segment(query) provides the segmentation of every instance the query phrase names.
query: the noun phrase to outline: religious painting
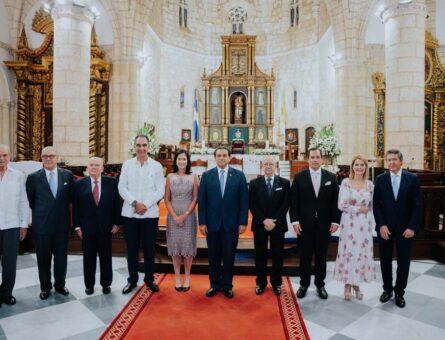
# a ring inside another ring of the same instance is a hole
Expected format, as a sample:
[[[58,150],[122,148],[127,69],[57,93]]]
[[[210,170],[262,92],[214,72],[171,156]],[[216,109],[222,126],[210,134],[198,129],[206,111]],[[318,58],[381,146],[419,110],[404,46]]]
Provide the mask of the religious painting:
[[[315,133],[315,128],[313,127],[307,127],[305,131],[305,153],[307,154],[311,140],[313,137]]]
[[[222,129],[218,127],[210,127],[209,130],[209,136],[208,134],[209,141],[210,143],[214,142],[218,142],[218,143],[222,141]]]
[[[266,127],[256,127],[255,130],[254,134],[254,138],[255,142],[266,142],[266,141],[268,138],[268,132]]]
[[[428,101],[425,101],[424,110],[424,146],[427,150],[432,148],[432,103]]]
[[[210,104],[213,105],[217,105],[221,104],[221,88],[216,87],[212,87],[210,90]]]
[[[191,129],[182,129],[181,132],[181,142],[191,142]]]
[[[296,128],[285,129],[286,139],[286,144],[298,145],[298,129]]]
[[[221,107],[219,106],[212,106],[210,109],[210,124],[214,125],[221,124]]]
[[[231,70],[233,75],[242,75],[246,73],[246,49],[244,48],[235,48],[231,49]]]
[[[229,142],[231,142],[233,140],[242,140],[246,143],[248,140],[248,128],[242,127],[231,127],[230,129],[229,127],[229,132],[228,136],[229,138]]]
[[[266,108],[264,107],[257,107],[256,110],[255,119],[255,123],[259,125],[267,124],[266,123]]]
[[[255,104],[259,106],[265,105],[267,103],[266,88],[256,88],[255,93]]]

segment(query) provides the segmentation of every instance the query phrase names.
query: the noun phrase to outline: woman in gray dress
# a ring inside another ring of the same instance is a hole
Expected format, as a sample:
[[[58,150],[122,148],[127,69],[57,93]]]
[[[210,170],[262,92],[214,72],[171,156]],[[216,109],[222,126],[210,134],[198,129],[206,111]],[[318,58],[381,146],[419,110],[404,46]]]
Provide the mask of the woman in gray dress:
[[[198,197],[198,177],[191,172],[191,164],[190,157],[186,150],[180,149],[175,155],[173,165],[173,173],[169,174],[167,178],[164,199],[168,212],[167,219],[167,242],[168,254],[172,257],[175,275],[175,289],[178,291],[188,291],[190,288],[190,272],[193,259],[196,254],[197,223],[195,211]],[[182,258],[184,258],[185,277],[183,283],[181,283],[180,271]]]

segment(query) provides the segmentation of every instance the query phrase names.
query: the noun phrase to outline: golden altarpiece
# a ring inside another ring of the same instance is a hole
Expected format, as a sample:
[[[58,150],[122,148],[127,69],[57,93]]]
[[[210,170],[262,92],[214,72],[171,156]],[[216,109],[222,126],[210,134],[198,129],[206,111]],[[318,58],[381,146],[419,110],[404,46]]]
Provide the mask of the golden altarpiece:
[[[430,32],[426,32],[425,47],[425,92],[424,115],[424,169],[445,171],[445,68],[441,63],[438,51],[439,46],[438,41]],[[385,150],[385,99],[386,87],[384,73],[378,72],[372,75],[375,97],[375,156],[383,159]]]
[[[222,52],[222,62],[218,69],[208,77],[205,73],[202,78],[204,89],[204,112],[203,125],[205,142],[212,146],[221,144],[235,146],[237,143],[243,153],[255,147],[263,147],[273,141],[274,108],[273,103],[275,78],[273,74],[268,75],[261,71],[255,62],[255,52],[256,36],[240,34],[221,36]]]
[[[53,143],[53,63],[54,25],[50,15],[41,8],[35,15],[32,22],[32,30],[45,35],[44,40],[40,47],[33,49],[29,47],[24,27],[18,42],[18,48],[15,52],[16,60],[12,61],[5,61],[6,66],[14,72],[16,77],[17,103],[17,160],[39,160],[42,148]],[[95,31],[93,26],[91,38],[91,48],[89,110],[89,148],[91,156],[98,156],[107,159],[107,130],[110,65],[104,59],[104,53],[98,45]]]

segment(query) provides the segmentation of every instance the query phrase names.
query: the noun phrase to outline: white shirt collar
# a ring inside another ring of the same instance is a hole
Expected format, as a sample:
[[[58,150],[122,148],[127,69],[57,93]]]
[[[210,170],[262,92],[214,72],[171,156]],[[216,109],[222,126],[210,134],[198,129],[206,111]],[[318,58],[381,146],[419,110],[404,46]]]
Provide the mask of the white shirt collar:
[[[45,168],[44,169],[47,176],[47,177],[51,174],[49,173],[53,173],[56,177],[57,175],[57,167],[53,170],[49,170]]]
[[[94,181],[97,181],[92,177],[90,176],[91,181],[92,185],[94,185]],[[101,183],[101,176],[99,176],[98,180],[97,178],[98,184],[99,186]]]
[[[401,178],[402,171],[402,167],[397,173],[394,173],[390,171],[391,177],[399,176],[397,177]]]
[[[273,183],[275,175],[273,174],[271,177],[270,175],[271,181]],[[264,177],[267,183],[268,176],[264,175]]]
[[[318,170],[313,170],[311,167],[310,170],[311,175],[317,174],[321,174],[321,166]]]
[[[221,169],[222,168],[217,167],[218,171],[218,173],[221,173],[222,169],[223,170],[226,172],[224,173],[228,173],[229,168],[228,164],[225,168]]]

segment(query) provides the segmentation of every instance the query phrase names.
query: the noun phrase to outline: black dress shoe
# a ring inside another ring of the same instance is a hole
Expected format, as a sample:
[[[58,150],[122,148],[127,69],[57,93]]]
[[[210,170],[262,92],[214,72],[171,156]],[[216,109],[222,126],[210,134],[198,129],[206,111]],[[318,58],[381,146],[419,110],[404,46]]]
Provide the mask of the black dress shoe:
[[[182,292],[183,291],[183,287],[179,287],[175,286],[175,290],[178,292]]]
[[[232,289],[224,289],[224,295],[225,297],[230,299],[234,297],[234,294]]]
[[[281,295],[282,289],[281,291],[281,286],[279,285],[275,285],[274,287],[273,285],[273,290],[274,294],[278,296]]]
[[[104,294],[110,294],[111,290],[110,286],[106,286],[102,288],[103,295]]]
[[[393,294],[392,292],[388,292],[384,291],[381,295],[379,300],[381,301],[379,302],[385,303],[387,302],[392,298]]]
[[[320,298],[324,300],[328,298],[328,294],[325,288],[323,287],[319,287],[321,288],[317,288],[317,292]]]
[[[400,308],[404,308],[406,304],[404,297],[402,295],[396,294],[395,297],[395,304]]]
[[[127,285],[123,288],[122,293],[123,294],[127,294],[131,292],[135,287],[136,289],[137,284],[135,283],[127,283]]]
[[[208,290],[205,295],[207,296],[205,297],[212,297],[216,295],[219,289],[213,288],[212,288],[208,289]]]
[[[298,290],[296,295],[297,295],[298,298],[304,298],[307,292],[308,288],[309,287],[300,286]]]
[[[43,300],[49,299],[47,298],[50,296],[51,292],[49,291],[41,291],[40,295],[40,299]]]
[[[264,288],[266,287],[260,285],[256,285],[255,291],[256,295],[260,295],[264,292]]]
[[[69,294],[69,290],[65,287],[60,287],[62,288],[55,288],[55,291],[60,294],[65,296]]]
[[[147,283],[146,284],[146,288],[153,292],[159,292],[160,290],[159,286],[155,283],[153,282],[149,282]]]
[[[14,296],[10,295],[12,296],[4,297],[2,298],[0,303],[2,302],[8,305],[12,305],[16,304],[16,300]]]
[[[85,291],[86,295],[92,295],[94,292],[94,288],[86,288]]]
[[[185,292],[189,291],[190,290],[190,286],[184,287],[186,286],[182,287],[182,291]]]

